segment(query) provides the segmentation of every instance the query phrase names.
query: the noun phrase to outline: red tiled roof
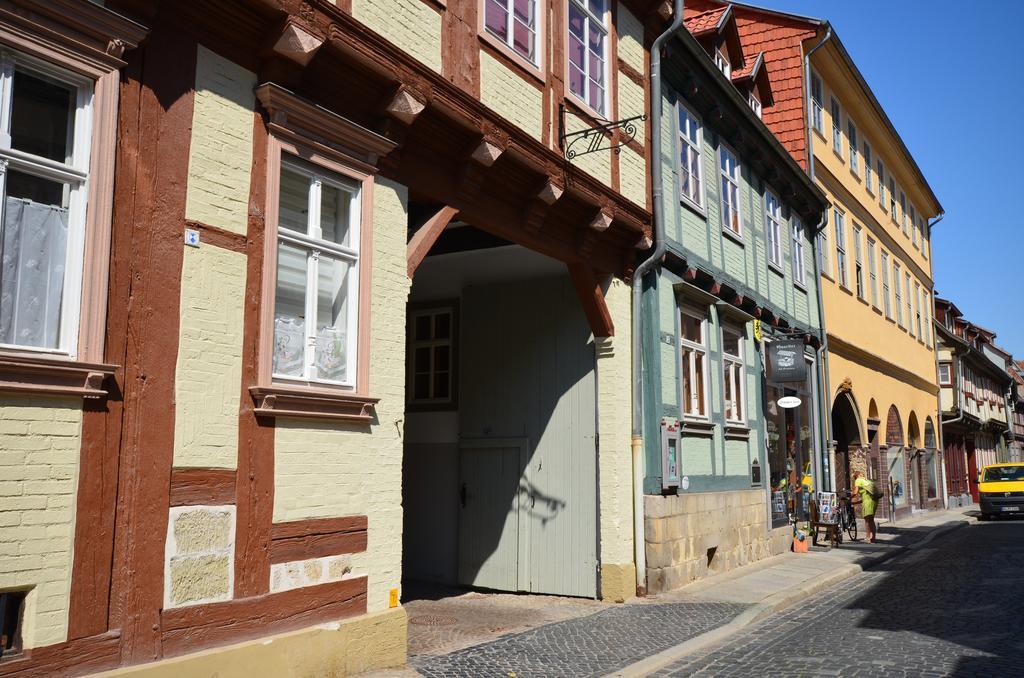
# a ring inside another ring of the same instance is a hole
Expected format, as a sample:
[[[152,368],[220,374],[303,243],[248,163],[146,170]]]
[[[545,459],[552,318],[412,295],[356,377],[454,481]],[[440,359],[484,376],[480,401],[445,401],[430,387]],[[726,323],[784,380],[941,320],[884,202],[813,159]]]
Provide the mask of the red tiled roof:
[[[717,31],[720,22],[723,16],[729,8],[729,5],[720,7],[694,14],[685,17],[684,22],[685,26],[690,33],[696,37],[700,36],[707,33]]]
[[[761,53],[756,53],[752,54],[745,52],[744,55],[744,68],[733,70],[732,75],[732,80],[739,80],[750,77],[753,73],[753,68],[757,65],[757,61]]]

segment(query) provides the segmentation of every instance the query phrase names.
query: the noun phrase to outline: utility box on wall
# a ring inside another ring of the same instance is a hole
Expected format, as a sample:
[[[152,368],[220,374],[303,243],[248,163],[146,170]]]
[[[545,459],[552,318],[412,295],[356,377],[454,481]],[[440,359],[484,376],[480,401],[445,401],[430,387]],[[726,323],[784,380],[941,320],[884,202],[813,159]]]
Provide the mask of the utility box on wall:
[[[680,425],[677,420],[663,418],[661,422],[662,475],[662,490],[677,489],[680,485],[680,448],[681,444]]]

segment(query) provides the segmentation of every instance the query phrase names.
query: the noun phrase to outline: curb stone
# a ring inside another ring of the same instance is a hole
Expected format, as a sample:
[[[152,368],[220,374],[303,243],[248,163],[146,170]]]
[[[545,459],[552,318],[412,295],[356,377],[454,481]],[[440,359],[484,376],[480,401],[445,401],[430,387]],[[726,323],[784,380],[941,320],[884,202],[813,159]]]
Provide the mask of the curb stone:
[[[614,678],[635,678],[653,673],[687,656],[721,641],[747,627],[787,608],[799,601],[864,571],[888,561],[900,555],[923,547],[938,537],[968,525],[976,520],[968,519],[953,521],[939,525],[919,541],[909,545],[891,549],[876,555],[862,557],[859,562],[840,566],[828,574],[787,591],[782,591],[750,607],[728,623],[619,670],[607,675]]]

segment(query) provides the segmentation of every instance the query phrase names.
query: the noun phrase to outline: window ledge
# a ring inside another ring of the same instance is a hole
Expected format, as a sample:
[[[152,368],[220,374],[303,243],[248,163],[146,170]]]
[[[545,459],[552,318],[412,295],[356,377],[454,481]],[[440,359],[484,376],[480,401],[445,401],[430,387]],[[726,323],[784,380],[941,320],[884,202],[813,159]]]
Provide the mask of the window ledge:
[[[680,196],[680,202],[681,206],[685,207],[699,216],[705,219],[708,217],[706,209],[692,201],[687,196]]]
[[[735,242],[741,246],[745,247],[745,242],[742,235],[736,233],[730,229],[726,227],[722,227],[722,233],[727,237]]]
[[[697,437],[712,437],[714,433],[715,424],[710,421],[687,419],[681,420],[681,432],[684,434]]]
[[[0,392],[13,393],[30,393],[40,395],[64,395],[100,399],[108,397],[108,390],[104,385],[107,378],[113,376],[116,366],[105,364],[85,363],[47,355],[0,354]]]
[[[732,423],[727,423],[724,428],[724,436],[726,440],[749,440],[750,436],[750,428],[742,424]]]
[[[308,418],[369,423],[375,419],[375,405],[380,399],[357,395],[348,391],[338,391],[330,389],[298,387],[279,385],[255,386],[249,389],[255,405],[254,412],[257,416]]]
[[[784,278],[785,274],[783,269],[781,265],[776,263],[769,260],[768,265],[769,270]]]
[[[807,287],[805,283],[802,283],[798,281],[794,281],[794,287],[798,290],[806,294],[808,293]]]

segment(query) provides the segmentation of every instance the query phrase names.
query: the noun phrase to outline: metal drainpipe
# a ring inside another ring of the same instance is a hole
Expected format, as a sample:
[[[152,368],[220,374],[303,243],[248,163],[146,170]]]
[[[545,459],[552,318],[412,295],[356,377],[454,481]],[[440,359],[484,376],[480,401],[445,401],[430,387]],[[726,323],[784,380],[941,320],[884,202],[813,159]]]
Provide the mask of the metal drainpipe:
[[[643,409],[642,389],[644,384],[642,350],[642,289],[644,276],[662,258],[666,249],[665,244],[664,207],[662,203],[662,173],[661,142],[662,100],[661,47],[682,26],[684,0],[675,0],[672,21],[669,27],[656,38],[651,48],[651,123],[653,227],[653,248],[651,254],[636,267],[633,280],[632,320],[633,424],[631,447],[633,468],[634,532],[634,552],[637,590],[638,594],[646,594],[646,564],[643,501],[644,491]]]
[[[818,351],[819,356],[818,367],[822,372],[819,381],[823,386],[819,398],[820,421],[821,420],[819,443],[827,461],[830,448],[830,410],[831,394],[828,365],[828,342],[825,327],[825,316],[821,285],[820,254],[817,250],[817,234],[826,228],[828,223],[828,208],[826,207],[822,220],[815,232],[815,237],[811,244],[814,255],[815,285],[819,317],[821,346]],[[812,108],[810,84],[811,78],[810,59],[814,52],[823,46],[832,37],[832,26],[828,23],[825,36],[804,55],[804,73],[806,112],[806,131],[808,174],[813,184],[815,177],[815,167],[813,149]],[[830,460],[829,465],[830,472],[827,487],[832,490],[832,478],[834,471]],[[821,487],[827,485],[822,477]]]

